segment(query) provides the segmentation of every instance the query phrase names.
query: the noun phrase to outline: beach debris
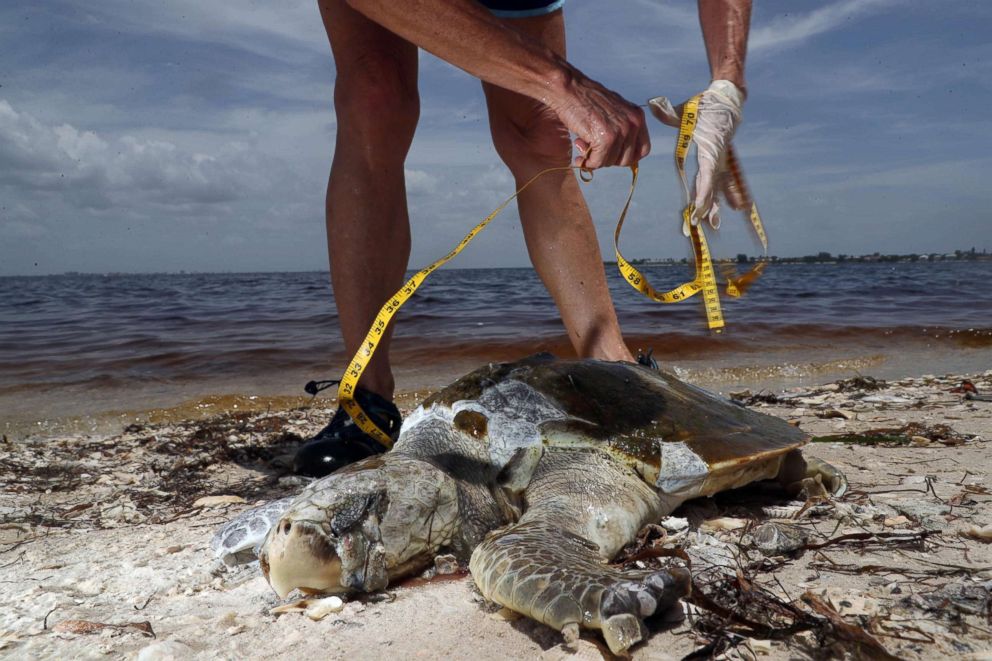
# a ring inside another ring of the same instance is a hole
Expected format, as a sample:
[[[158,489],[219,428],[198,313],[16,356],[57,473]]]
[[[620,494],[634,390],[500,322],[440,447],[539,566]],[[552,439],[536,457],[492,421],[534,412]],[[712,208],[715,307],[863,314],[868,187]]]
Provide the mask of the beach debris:
[[[992,543],[992,523],[981,527],[975,526],[970,526],[960,532],[962,536],[986,543]]]
[[[856,414],[852,412],[840,409],[836,409],[831,408],[815,412],[816,417],[824,419],[836,419],[851,420],[856,418]]]
[[[108,506],[100,510],[100,520],[104,527],[115,527],[126,524],[130,524],[142,522],[146,517],[138,509],[135,503],[127,496],[121,496],[114,502]]]
[[[951,506],[947,504],[925,500],[900,500],[891,502],[887,504],[901,514],[911,519],[925,530],[942,531],[948,523],[944,517],[951,512]],[[922,477],[929,479],[927,475]]]
[[[787,400],[774,393],[763,391],[757,393],[753,393],[748,389],[743,391],[730,393],[729,395],[732,400],[745,406],[753,406],[758,403],[769,404],[776,404],[785,403]]]
[[[202,507],[207,508],[220,507],[233,504],[243,504],[247,502],[244,498],[236,495],[213,495],[199,498],[192,504],[193,508]]]
[[[857,375],[859,376],[841,380],[836,382],[837,390],[841,392],[858,391],[878,391],[889,387],[886,381],[867,376]]]
[[[769,557],[785,555],[794,552],[803,548],[810,538],[810,532],[802,527],[788,524],[770,522],[761,525],[752,530],[750,534],[754,545],[763,555]]]
[[[839,443],[865,445],[919,445],[922,441],[939,443],[950,446],[963,444],[975,437],[961,434],[944,424],[935,424],[931,425],[917,422],[911,422],[900,427],[873,429],[861,432],[852,432],[840,434],[817,436],[810,440],[814,443]]]
[[[120,631],[134,631],[150,637],[156,637],[150,622],[146,621],[120,624],[104,623],[79,619],[67,619],[56,623],[51,630],[57,633],[66,633],[82,635],[98,633],[105,629],[112,629]]]
[[[992,613],[992,580],[981,583],[963,582],[959,581],[948,584],[935,591],[922,596],[923,601],[927,604],[928,610],[946,614],[948,608],[963,614],[978,615],[987,615]]]
[[[685,530],[689,527],[689,523],[688,519],[679,517],[669,516],[661,520],[660,525],[667,530],[673,532],[677,532]]]
[[[270,614],[275,615],[280,615],[290,613],[302,613],[312,620],[318,621],[333,613],[340,612],[344,607],[344,602],[339,596],[331,596],[323,598],[305,598],[288,604],[284,604],[270,609]]]
[[[868,395],[858,398],[862,403],[883,404],[890,404],[901,405],[914,403],[917,400],[907,397],[892,395]]]
[[[310,620],[318,621],[330,614],[340,612],[344,607],[344,601],[339,597],[333,596],[313,601],[305,610],[304,613]]]
[[[830,605],[811,592],[808,591],[801,596],[801,600],[815,612],[828,620],[832,632],[839,642],[846,644],[857,657],[876,659],[880,659],[884,661],[898,661],[898,657],[888,652],[882,644],[867,632],[864,628],[850,624],[844,620],[840,613]]]
[[[699,527],[700,532],[717,532],[737,530],[746,526],[750,522],[746,519],[731,517],[720,517],[702,522]]]
[[[950,393],[963,394],[965,400],[992,402],[992,395],[980,394],[976,386],[969,379],[964,379],[959,386],[956,387],[949,390]]]
[[[738,544],[726,542],[702,531],[698,531],[687,536],[682,546],[689,565],[693,567],[702,575],[714,574],[719,575],[735,575],[739,569],[742,550]]]
[[[807,507],[805,502],[800,501],[785,504],[765,506],[761,508],[761,516],[771,519],[797,519],[809,512],[815,509],[815,507]]]

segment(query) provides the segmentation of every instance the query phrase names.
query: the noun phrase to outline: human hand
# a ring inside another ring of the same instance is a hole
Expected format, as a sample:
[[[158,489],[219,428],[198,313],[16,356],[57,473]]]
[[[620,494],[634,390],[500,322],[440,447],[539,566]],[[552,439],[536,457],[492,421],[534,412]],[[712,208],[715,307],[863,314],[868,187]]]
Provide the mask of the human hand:
[[[741,119],[744,93],[730,81],[717,80],[712,82],[699,101],[697,121],[693,136],[697,146],[697,159],[698,167],[692,194],[694,208],[691,220],[694,225],[705,219],[714,228],[719,227],[720,219],[716,191],[723,191],[732,208],[739,208],[745,203],[743,191],[739,191],[726,171],[726,155],[737,126]],[[679,127],[684,104],[675,109],[665,97],[657,97],[648,101],[653,114],[664,123]]]
[[[650,140],[643,110],[614,92],[586,77],[576,70],[572,70],[559,99],[551,100],[548,104],[568,130],[576,136],[575,145],[580,154],[575,160],[575,165],[591,169],[612,166],[631,166],[650,153]]]

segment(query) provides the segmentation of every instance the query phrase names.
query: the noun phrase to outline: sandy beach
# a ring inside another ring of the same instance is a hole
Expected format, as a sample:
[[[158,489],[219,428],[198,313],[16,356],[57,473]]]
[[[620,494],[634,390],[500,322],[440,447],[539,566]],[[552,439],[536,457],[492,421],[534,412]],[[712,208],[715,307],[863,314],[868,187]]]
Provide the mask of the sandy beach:
[[[285,468],[300,440],[322,426],[334,403],[321,399],[321,408],[273,408],[245,403],[213,415],[129,426],[112,435],[7,440],[0,446],[0,584],[0,657],[22,659],[55,658],[347,658],[598,659],[610,656],[591,631],[567,647],[558,632],[484,604],[467,575],[458,573],[391,587],[387,593],[349,601],[341,609],[316,622],[299,613],[272,614],[280,602],[253,565],[233,570],[218,564],[208,547],[213,530],[245,508],[296,492],[304,482]],[[698,595],[681,610],[652,620],[650,640],[632,650],[634,659],[682,658],[696,651],[728,658],[882,657],[883,651],[907,659],[992,658],[992,524],[989,441],[992,437],[992,402],[968,399],[949,391],[967,378],[983,393],[992,392],[992,370],[971,374],[914,377],[886,383],[861,378],[779,392],[737,393],[752,408],[792,421],[818,439],[805,450],[845,470],[851,489],[838,502],[798,504],[759,488],[684,505],[643,543],[648,549],[682,549],[692,561]],[[768,530],[792,531],[802,540],[787,550],[766,548]],[[400,399],[407,412],[425,392]]]

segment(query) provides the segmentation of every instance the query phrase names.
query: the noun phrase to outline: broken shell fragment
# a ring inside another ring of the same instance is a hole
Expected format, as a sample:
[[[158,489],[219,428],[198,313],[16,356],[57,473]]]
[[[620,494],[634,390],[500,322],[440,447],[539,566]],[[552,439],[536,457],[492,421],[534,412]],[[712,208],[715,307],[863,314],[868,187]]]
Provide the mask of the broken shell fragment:
[[[712,519],[703,522],[699,527],[700,531],[710,532],[729,531],[736,530],[747,525],[748,520],[739,518],[729,517],[722,517],[718,518]]]
[[[313,601],[305,610],[305,615],[314,621],[318,621],[330,614],[340,612],[344,606],[343,600],[339,597],[335,596],[325,598]]]
[[[751,534],[755,546],[764,556],[769,557],[788,554],[801,548],[809,541],[809,532],[797,526],[779,523],[766,523],[754,529]]]
[[[285,604],[274,608],[270,610],[270,614],[274,615],[301,612],[314,621],[318,621],[324,618],[329,614],[338,612],[342,610],[344,606],[344,602],[340,597],[334,596],[318,599],[312,598],[305,598],[289,604]]]

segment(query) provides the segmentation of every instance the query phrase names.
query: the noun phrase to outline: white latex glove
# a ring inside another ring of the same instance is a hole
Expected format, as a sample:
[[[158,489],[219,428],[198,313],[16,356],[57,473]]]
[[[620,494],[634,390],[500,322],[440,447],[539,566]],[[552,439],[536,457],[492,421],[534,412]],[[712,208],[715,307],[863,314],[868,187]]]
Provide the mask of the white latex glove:
[[[726,151],[741,119],[744,93],[728,80],[714,80],[699,100],[697,121],[692,138],[697,146],[697,160],[698,168],[693,188],[694,211],[691,222],[696,226],[703,218],[715,229],[720,226],[719,207],[716,194],[718,190],[726,190],[733,206],[737,202],[735,193],[726,189],[729,184],[726,175]],[[666,97],[657,97],[648,101],[652,113],[664,123],[676,127],[680,125],[682,106],[675,109]]]

